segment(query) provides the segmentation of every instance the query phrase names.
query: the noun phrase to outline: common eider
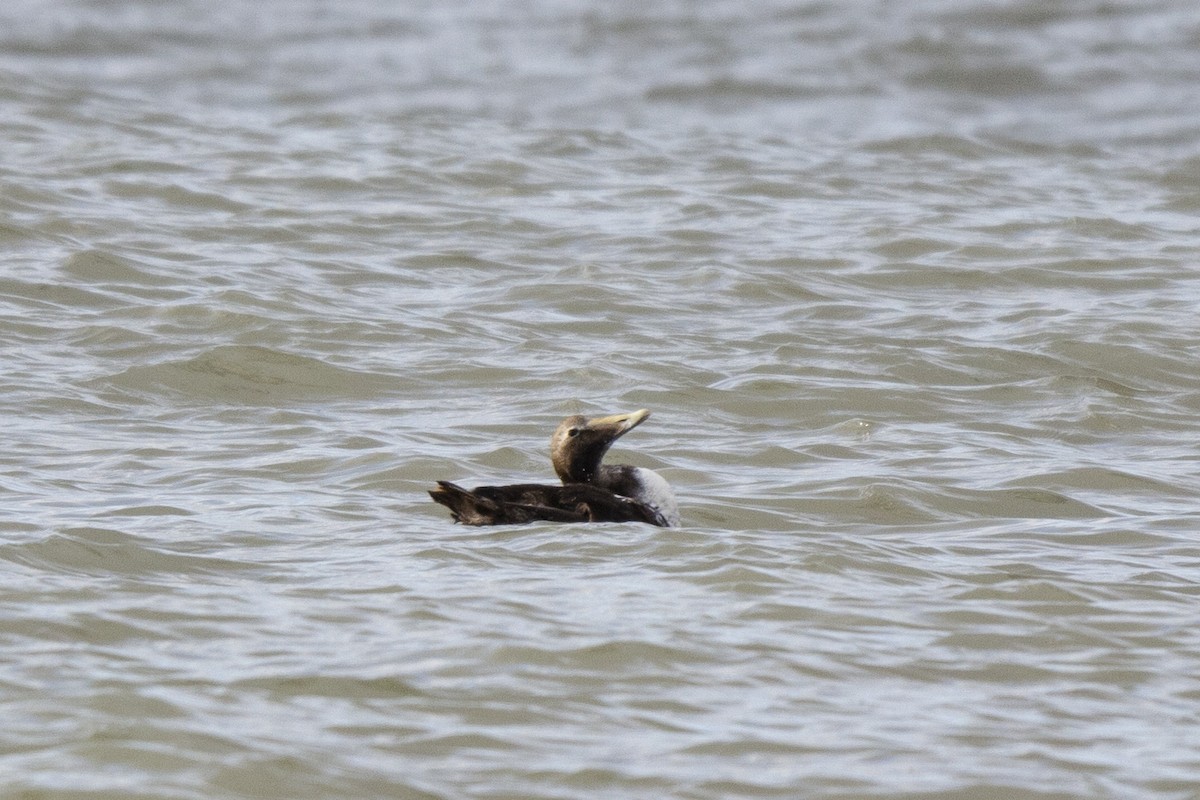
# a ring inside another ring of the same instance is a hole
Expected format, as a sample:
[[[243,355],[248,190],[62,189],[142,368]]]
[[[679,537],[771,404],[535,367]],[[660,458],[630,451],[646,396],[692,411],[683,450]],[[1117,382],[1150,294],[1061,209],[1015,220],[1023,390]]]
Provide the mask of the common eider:
[[[455,521],[470,525],[516,524],[538,520],[565,522],[614,522],[639,521],[663,527],[677,527],[680,522],[678,507],[669,483],[652,470],[626,465],[609,465],[600,463],[613,442],[649,417],[651,412],[643,410],[590,419],[577,415],[563,419],[551,438],[551,462],[563,485],[523,484],[503,486],[485,486],[467,490],[450,482],[438,481],[438,488],[429,492],[433,500],[449,508]]]

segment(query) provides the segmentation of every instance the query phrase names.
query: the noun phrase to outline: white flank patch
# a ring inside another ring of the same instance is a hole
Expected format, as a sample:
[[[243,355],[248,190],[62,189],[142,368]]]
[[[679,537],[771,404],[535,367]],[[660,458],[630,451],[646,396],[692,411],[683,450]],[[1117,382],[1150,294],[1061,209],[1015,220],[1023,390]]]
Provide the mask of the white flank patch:
[[[640,488],[637,499],[658,511],[671,527],[678,527],[680,523],[680,515],[676,499],[669,483],[662,476],[651,470],[644,468],[636,468],[635,472]]]

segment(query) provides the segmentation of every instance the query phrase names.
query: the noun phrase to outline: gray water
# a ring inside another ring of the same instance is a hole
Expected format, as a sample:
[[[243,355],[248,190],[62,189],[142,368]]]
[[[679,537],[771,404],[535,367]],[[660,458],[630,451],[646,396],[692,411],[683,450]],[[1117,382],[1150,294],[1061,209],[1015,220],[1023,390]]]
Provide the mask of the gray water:
[[[471,798],[537,800],[768,798],[1200,798],[1200,466],[1200,19],[1191,0],[587,3],[571,0],[499,3],[12,1],[0,8],[0,410],[0,796],[7,798]],[[616,446],[612,458],[656,469],[676,486],[684,526],[538,524],[502,529],[457,527],[424,493],[438,478],[468,483],[551,480],[546,441],[562,416],[644,408],[654,416]]]

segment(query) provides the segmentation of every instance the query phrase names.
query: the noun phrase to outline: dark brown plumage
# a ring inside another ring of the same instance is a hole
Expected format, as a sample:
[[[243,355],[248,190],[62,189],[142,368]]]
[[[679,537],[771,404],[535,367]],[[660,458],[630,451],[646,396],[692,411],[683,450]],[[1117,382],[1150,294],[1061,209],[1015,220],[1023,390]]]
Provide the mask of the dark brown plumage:
[[[455,522],[471,525],[493,525],[526,523],[539,520],[563,522],[617,522],[638,521],[656,525],[663,525],[660,515],[646,505],[591,484],[548,485],[532,484],[478,487],[469,491],[450,482],[438,481],[439,489],[429,491],[435,501],[450,508]]]
[[[643,409],[629,414],[619,414],[590,420],[578,415],[566,418],[557,428],[551,440],[551,461],[563,485],[527,484],[476,487],[470,491],[450,482],[438,481],[438,488],[428,492],[433,500],[449,508],[455,521],[470,525],[516,524],[540,520],[563,522],[617,522],[638,521],[660,526],[678,525],[678,513],[670,488],[661,477],[649,471],[624,465],[604,465],[600,462],[613,442],[649,416],[649,411]]]

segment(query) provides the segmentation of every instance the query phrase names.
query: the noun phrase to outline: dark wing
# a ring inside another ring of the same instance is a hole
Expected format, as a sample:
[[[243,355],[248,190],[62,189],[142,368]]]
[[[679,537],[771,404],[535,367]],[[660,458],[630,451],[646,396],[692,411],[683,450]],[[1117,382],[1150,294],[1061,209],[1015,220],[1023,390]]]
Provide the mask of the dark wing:
[[[492,487],[479,487],[473,490],[467,490],[450,482],[438,481],[438,489],[428,492],[433,500],[449,508],[455,521],[468,525],[492,525],[517,524],[540,520],[571,522],[587,521],[587,516],[574,509],[559,506],[551,502],[553,490],[561,487],[531,485]],[[539,489],[549,490],[542,493]]]
[[[519,524],[538,520],[564,522],[615,522],[638,521],[660,526],[666,523],[655,510],[643,504],[590,484],[551,485],[523,484],[504,486],[486,486],[468,490],[449,482],[438,481],[438,489],[429,491],[433,500],[449,508],[455,521],[470,525]]]

